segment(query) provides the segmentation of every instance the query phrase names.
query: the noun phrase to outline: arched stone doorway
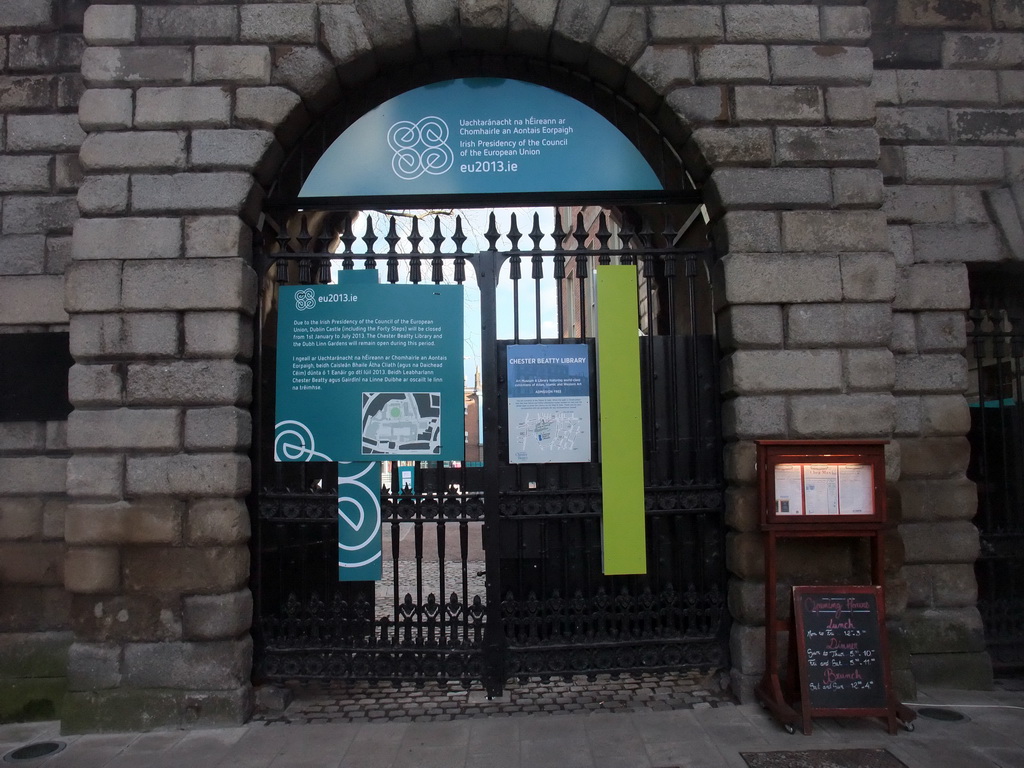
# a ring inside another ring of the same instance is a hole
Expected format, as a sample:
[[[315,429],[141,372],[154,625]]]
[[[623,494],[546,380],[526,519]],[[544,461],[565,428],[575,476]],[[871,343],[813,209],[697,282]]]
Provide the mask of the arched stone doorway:
[[[700,195],[670,140],[636,106],[591,80],[533,60],[447,57],[424,65],[414,79],[384,80],[372,98],[439,76],[517,74],[583,101],[642,152],[664,189],[639,191],[566,185],[567,190],[400,196],[296,196],[327,147],[362,115],[347,101],[313,128],[285,164],[264,209],[259,241],[261,287],[254,520],[256,680],[351,679],[480,683],[494,693],[510,678],[727,666],[723,494],[717,368],[707,217]],[[379,282],[394,285],[477,285],[481,379],[466,384],[481,407],[482,461],[383,461],[382,523],[391,583],[376,589],[368,582],[339,582],[334,554],[339,501],[337,464],[280,463],[281,409],[282,387],[279,314],[288,285],[331,286],[380,267]],[[521,344],[536,350],[570,343],[592,362],[595,330],[592,282],[605,265],[632,266],[641,366],[644,535],[647,566],[632,575],[606,575],[602,563],[602,487],[609,469],[598,458],[601,419],[588,391],[586,458],[553,464],[515,461],[506,366]],[[493,215],[495,207],[529,206],[528,220]],[[586,148],[600,163],[601,144]],[[406,463],[411,484],[400,481]]]
[[[250,266],[252,230],[260,227],[261,201],[287,147],[344,97],[358,115],[389,96],[372,90],[377,72],[397,71],[396,92],[420,85],[423,61],[457,50],[476,57],[481,66],[471,72],[545,82],[509,68],[505,54],[541,58],[545,69],[594,89],[613,112],[620,94],[685,154],[694,180],[705,186],[719,257],[717,321],[722,343],[729,572],[734,691],[748,692],[763,670],[763,576],[752,445],[757,438],[889,437],[897,425],[892,383],[893,298],[898,273],[885,234],[875,117],[863,8],[801,6],[804,41],[793,44],[787,29],[757,27],[758,51],[731,45],[721,6],[627,6],[589,0],[404,3],[400,0],[357,0],[351,3],[223,3],[208,5],[101,4],[87,10],[81,110],[85,175],[66,286],[74,358],[68,438],[65,582],[74,632],[64,719],[69,730],[238,721],[251,709],[251,597],[248,586],[251,360],[257,282]],[[776,13],[770,6],[749,6],[753,20]],[[461,73],[428,72],[434,82]],[[888,614],[899,620],[902,597]]]

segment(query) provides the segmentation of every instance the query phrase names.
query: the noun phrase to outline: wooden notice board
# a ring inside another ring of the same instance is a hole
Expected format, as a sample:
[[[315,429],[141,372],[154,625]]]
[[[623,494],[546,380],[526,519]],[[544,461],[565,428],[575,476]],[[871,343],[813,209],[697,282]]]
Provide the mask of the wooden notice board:
[[[890,731],[895,732],[897,720],[907,721],[905,709],[893,698],[882,586],[797,586],[793,588],[793,612],[796,630],[797,657],[801,694],[801,711],[805,734],[810,731],[810,718],[816,716],[875,716],[887,718]]]
[[[829,527],[885,523],[885,443],[881,441],[758,441],[758,464],[760,477],[763,524],[787,527],[803,525]]]
[[[805,734],[811,733],[811,716],[879,716],[886,719],[890,732],[895,732],[898,721],[910,730],[916,714],[893,698],[882,590],[885,575],[883,533],[886,523],[885,440],[824,440],[804,441],[758,440],[757,465],[765,564],[765,674],[754,692],[758,699],[790,733],[800,724]],[[808,541],[847,538],[866,539],[870,561],[871,586],[794,586],[794,608],[789,617],[780,616],[777,595],[781,583],[777,553],[779,541],[800,538]],[[779,637],[788,634],[788,664],[782,663]]]

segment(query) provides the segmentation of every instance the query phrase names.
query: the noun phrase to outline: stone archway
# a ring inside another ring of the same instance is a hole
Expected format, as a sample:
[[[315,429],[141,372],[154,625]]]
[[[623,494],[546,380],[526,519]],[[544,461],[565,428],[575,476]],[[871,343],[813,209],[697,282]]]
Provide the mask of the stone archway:
[[[602,157],[609,167],[596,174],[553,151],[543,171],[522,173],[537,185],[515,194],[450,168],[418,186],[391,174],[393,148],[384,144],[375,110],[364,117],[343,99],[341,114],[328,114],[289,157],[266,205],[260,264],[265,318],[272,329],[289,307],[276,297],[295,281],[327,290],[338,264],[363,266],[365,249],[375,252],[368,269],[387,262],[387,282],[399,282],[399,265],[411,264],[412,283],[427,282],[427,264],[441,282],[442,260],[454,261],[456,274],[476,271],[484,328],[495,329],[495,288],[519,286],[520,275],[498,279],[506,252],[533,262],[523,292],[540,295],[542,274],[555,277],[558,307],[584,307],[582,277],[599,264],[632,264],[646,303],[639,320],[645,342],[645,463],[652,572],[628,579],[605,578],[600,563],[600,467],[593,451],[575,461],[570,473],[513,467],[497,448],[501,421],[493,408],[484,415],[486,466],[463,471],[439,466],[419,467],[417,484],[431,489],[405,498],[385,479],[383,522],[395,542],[401,525],[455,539],[461,525],[487,522],[487,593],[468,592],[465,577],[438,596],[417,580],[376,609],[371,584],[336,585],[333,547],[337,494],[326,477],[310,486],[319,466],[281,465],[274,428],[274,401],[283,397],[277,331],[261,334],[262,367],[254,519],[259,679],[307,678],[482,682],[497,692],[509,677],[689,667],[721,667],[725,662],[724,551],[717,385],[709,275],[711,263],[700,200],[671,145],[623,101],[597,85],[539,62],[505,57],[485,65],[471,56],[423,61],[417,76],[381,80],[380,93],[421,80],[428,85],[403,92],[378,110],[389,120],[428,118],[448,131],[469,115],[562,116],[586,137],[583,162]],[[542,233],[535,218],[532,255],[520,255],[517,230],[508,247],[497,248],[498,230],[448,255],[436,213],[461,200],[470,208],[509,204],[510,194],[526,205],[556,209],[560,229]],[[485,399],[500,399],[496,361],[503,351],[495,337],[481,344]],[[410,194],[432,214],[405,244],[393,211],[407,207]],[[594,328],[570,323],[545,338],[593,344]],[[383,210],[384,230],[360,237],[371,216],[353,225],[350,211]],[[568,206],[591,204],[594,224],[559,219]],[[616,125],[585,107],[582,101],[617,104]],[[550,88],[499,76],[523,73],[579,95],[579,101]],[[666,188],[623,134],[639,135]],[[645,167],[645,187],[612,169]],[[511,473],[532,477],[491,486],[481,478]],[[437,515],[438,487],[468,489],[446,492],[444,517]],[[432,83],[434,71],[475,77]],[[546,648],[526,647],[540,626]],[[564,552],[579,548],[589,556],[563,560]],[[529,520],[542,507],[551,522]],[[316,140],[326,135],[334,140],[327,152]],[[529,552],[515,553],[525,538],[533,542]],[[364,160],[367,154],[378,159],[371,174]],[[314,428],[318,447],[328,435]],[[550,233],[554,250],[539,245]],[[415,102],[408,114],[396,105]],[[520,109],[503,112],[508,99]],[[574,619],[564,616],[571,600]],[[447,613],[431,609],[441,601]]]
[[[281,151],[348,89],[366,85],[381,68],[408,66],[428,55],[466,49],[485,57],[496,50],[547,58],[623,92],[685,149],[694,181],[707,184],[724,289],[718,320],[726,340],[727,521],[734,530],[728,553],[732,583],[734,683],[743,696],[760,673],[759,554],[751,441],[757,437],[888,436],[895,422],[887,371],[894,270],[878,205],[877,138],[870,126],[870,56],[851,19],[860,9],[830,9],[830,25],[819,24],[817,6],[805,9],[811,40],[779,50],[770,69],[764,47],[748,59],[726,44],[724,19],[718,6],[641,7],[583,0],[416,4],[359,0],[344,4],[174,6],[96,5],[86,14],[81,119],[89,134],[80,152],[86,174],[66,291],[76,363],[71,373],[66,579],[76,636],[70,655],[65,728],[76,730],[240,721],[249,711],[251,599],[246,585],[248,524],[244,500],[250,486],[251,321],[257,284],[248,263],[263,185],[280,166]]]

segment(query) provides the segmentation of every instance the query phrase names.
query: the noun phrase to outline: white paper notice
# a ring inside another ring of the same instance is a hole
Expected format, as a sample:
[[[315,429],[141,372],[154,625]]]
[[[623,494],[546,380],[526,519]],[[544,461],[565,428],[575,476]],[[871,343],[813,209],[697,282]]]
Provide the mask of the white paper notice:
[[[851,465],[839,465],[839,502],[840,514],[870,515],[874,513],[873,473],[870,465]]]
[[[803,509],[802,466],[797,464],[780,464],[775,466],[775,510],[777,515],[803,515]]]
[[[804,465],[804,495],[806,507],[805,515],[839,515],[839,482],[838,465],[821,465]]]

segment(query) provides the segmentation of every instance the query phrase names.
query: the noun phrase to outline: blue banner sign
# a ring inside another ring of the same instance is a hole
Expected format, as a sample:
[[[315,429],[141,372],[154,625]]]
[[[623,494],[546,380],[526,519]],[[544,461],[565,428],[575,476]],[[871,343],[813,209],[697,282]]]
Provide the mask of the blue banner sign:
[[[339,285],[281,286],[279,297],[275,460],[289,462],[317,461],[460,460],[464,457],[463,350],[463,297],[460,285],[384,285],[356,279]]]
[[[338,137],[314,166],[300,192],[300,197],[433,195],[479,193],[638,191],[662,190],[661,182],[635,146],[603,116],[575,99],[548,88],[516,80],[495,78],[471,78],[445,81],[412,90],[391,99],[359,119]]]
[[[509,463],[566,463],[591,461],[591,424],[589,347],[585,344],[531,344],[507,346]]]

